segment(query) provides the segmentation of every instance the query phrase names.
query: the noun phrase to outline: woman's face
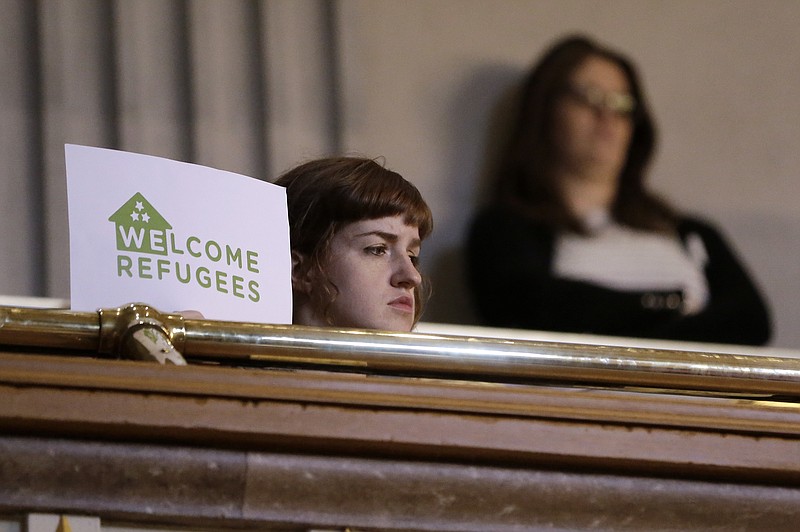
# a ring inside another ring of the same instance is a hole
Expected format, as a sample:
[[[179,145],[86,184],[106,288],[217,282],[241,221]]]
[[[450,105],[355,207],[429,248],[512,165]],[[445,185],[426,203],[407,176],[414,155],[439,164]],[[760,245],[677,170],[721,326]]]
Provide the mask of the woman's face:
[[[554,134],[554,145],[559,149],[562,164],[567,170],[582,172],[595,170],[620,172],[625,163],[633,129],[631,114],[635,102],[630,94],[630,87],[625,73],[620,66],[609,60],[596,56],[589,56],[575,70],[570,77],[568,90],[555,107]]]
[[[421,244],[417,227],[406,225],[403,216],[398,215],[376,219],[359,221],[346,225],[332,237],[325,269],[328,279],[338,288],[338,294],[330,308],[333,324],[338,327],[361,328],[401,331],[410,331],[414,325],[415,305],[414,292],[423,280],[416,266]]]

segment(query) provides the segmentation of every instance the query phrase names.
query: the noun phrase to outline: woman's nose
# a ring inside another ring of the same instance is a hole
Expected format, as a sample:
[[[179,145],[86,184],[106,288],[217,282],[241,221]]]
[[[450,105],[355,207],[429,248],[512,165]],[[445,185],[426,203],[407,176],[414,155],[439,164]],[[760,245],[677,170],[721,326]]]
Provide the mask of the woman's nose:
[[[392,284],[396,286],[402,286],[412,288],[419,286],[422,281],[421,275],[419,271],[412,261],[410,256],[403,256],[396,264],[392,279]]]
[[[616,118],[619,116],[616,111],[606,106],[594,106],[592,108],[596,117],[602,120],[611,120]]]

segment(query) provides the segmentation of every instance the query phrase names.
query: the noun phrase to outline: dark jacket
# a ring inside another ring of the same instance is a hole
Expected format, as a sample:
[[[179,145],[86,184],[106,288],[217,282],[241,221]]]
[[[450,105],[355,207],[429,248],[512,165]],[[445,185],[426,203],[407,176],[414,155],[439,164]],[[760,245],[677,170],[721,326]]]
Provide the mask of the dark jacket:
[[[552,273],[555,235],[552,229],[509,210],[495,207],[481,212],[474,221],[467,242],[468,281],[478,315],[485,325],[516,328],[719,343],[761,345],[769,341],[771,330],[769,313],[764,300],[742,265],[721,235],[709,223],[687,217],[678,224],[681,240],[693,232],[701,238],[709,256],[705,269],[709,292],[709,302],[698,314],[686,316],[673,306],[664,304],[672,293],[682,297],[682,292],[648,292],[615,290],[587,282],[557,278]]]

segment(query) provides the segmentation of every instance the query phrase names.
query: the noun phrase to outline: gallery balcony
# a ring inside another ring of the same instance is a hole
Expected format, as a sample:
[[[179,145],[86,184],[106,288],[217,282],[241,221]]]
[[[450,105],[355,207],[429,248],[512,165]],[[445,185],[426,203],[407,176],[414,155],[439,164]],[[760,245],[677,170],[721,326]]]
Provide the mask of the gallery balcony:
[[[147,530],[474,530],[579,529],[625,530],[794,529],[800,514],[800,352],[724,346],[661,344],[539,333],[423,324],[415,334],[186,319],[139,304],[90,313],[16,306],[0,306],[0,523],[23,523],[32,514],[94,517],[104,527],[125,523]]]

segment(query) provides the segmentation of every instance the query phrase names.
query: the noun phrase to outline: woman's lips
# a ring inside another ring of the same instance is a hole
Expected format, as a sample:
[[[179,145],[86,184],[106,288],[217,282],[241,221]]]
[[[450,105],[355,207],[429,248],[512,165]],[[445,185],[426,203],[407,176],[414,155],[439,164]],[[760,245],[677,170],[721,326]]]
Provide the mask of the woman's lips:
[[[406,296],[402,296],[390,301],[389,305],[397,309],[408,312],[413,312],[414,308],[414,301],[412,297]]]

